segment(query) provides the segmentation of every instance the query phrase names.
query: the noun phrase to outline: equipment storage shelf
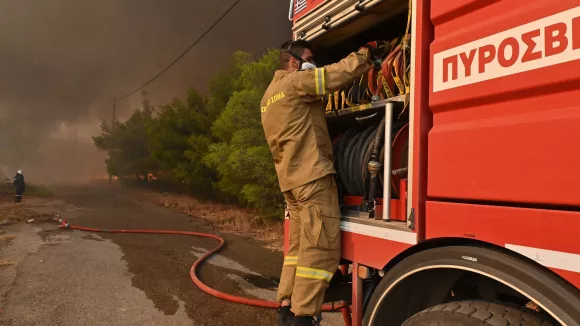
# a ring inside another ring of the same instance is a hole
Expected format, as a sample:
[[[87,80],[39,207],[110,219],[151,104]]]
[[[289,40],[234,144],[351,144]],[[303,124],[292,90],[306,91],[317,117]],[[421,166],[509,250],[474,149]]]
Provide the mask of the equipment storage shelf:
[[[367,104],[363,104],[355,106],[345,108],[340,110],[330,111],[326,113],[326,117],[329,118],[335,117],[355,114],[361,112],[365,113],[365,114],[377,112],[383,110],[384,112],[385,105],[390,102],[404,103],[406,98],[408,97],[408,93],[407,95],[401,95],[397,96],[387,99],[375,101]]]

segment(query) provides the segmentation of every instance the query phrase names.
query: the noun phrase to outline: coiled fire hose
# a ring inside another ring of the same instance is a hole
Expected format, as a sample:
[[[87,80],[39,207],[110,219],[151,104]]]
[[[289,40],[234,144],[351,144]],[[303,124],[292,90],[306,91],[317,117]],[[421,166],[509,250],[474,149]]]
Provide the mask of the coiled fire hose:
[[[204,292],[220,299],[236,303],[257,307],[275,309],[279,308],[279,303],[274,301],[261,300],[232,295],[214,289],[203,283],[198,276],[199,267],[210,257],[219,252],[225,245],[225,239],[213,234],[188,231],[156,230],[124,229],[115,229],[93,228],[78,226],[70,224],[59,216],[53,214],[51,218],[60,223],[59,228],[98,233],[122,233],[145,234],[185,235],[190,236],[209,238],[216,240],[220,243],[214,248],[195,261],[190,270],[190,276],[194,284]],[[327,304],[322,306],[322,311],[327,312],[332,312],[341,310],[345,325],[351,326],[350,306],[343,303],[338,305],[331,305]],[[347,271],[343,269],[342,272],[345,273]]]

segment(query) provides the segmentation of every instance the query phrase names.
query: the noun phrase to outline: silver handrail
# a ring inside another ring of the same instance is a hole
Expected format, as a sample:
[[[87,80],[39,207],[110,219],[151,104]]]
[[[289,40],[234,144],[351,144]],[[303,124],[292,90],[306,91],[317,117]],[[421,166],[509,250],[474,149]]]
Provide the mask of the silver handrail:
[[[290,5],[288,17],[289,21],[293,21],[293,16],[294,10],[293,12],[294,6],[294,0],[290,0]]]
[[[383,172],[384,176],[383,189],[383,213],[382,218],[386,221],[390,221],[391,205],[391,189],[392,171],[391,173],[392,165],[391,163],[392,159],[391,147],[392,139],[392,130],[393,110],[394,104],[391,102],[387,102],[385,106],[385,123],[384,146],[384,159]]]

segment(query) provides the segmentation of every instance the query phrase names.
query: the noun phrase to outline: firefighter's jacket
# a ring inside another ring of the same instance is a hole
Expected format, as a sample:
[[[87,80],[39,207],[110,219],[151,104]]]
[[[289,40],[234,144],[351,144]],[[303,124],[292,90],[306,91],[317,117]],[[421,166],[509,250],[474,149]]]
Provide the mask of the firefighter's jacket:
[[[332,145],[325,118],[325,107],[321,99],[325,95],[340,90],[370,69],[368,50],[364,48],[351,54],[339,62],[324,67],[303,71],[290,72],[283,70],[276,71],[274,77],[261,102],[261,119],[267,141],[274,160],[281,191],[284,192],[318,179],[327,175],[336,173],[333,164],[333,156]]]
[[[25,185],[24,176],[21,174],[16,174],[13,180],[13,183],[15,187],[16,192],[19,194],[20,194],[24,193],[25,189]]]

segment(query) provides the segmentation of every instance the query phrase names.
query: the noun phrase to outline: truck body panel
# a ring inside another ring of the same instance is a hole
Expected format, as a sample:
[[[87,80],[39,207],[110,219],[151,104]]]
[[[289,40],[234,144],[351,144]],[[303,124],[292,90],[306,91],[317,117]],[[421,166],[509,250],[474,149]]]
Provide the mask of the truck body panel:
[[[580,206],[580,198],[575,190],[580,183],[580,155],[571,149],[580,137],[580,111],[576,102],[580,91],[577,86],[580,81],[580,8],[575,0],[547,1],[527,1],[525,6],[521,6],[521,0],[487,1],[485,5],[475,6],[473,2],[458,6],[465,1],[432,2],[432,20],[434,24],[435,38],[431,46],[432,60],[432,75],[429,100],[433,116],[433,127],[429,135],[428,196],[434,198],[509,203]]]
[[[575,0],[545,1],[529,1],[522,7],[520,1],[505,0],[501,1],[459,1],[431,2],[431,19],[434,29],[434,39],[431,45],[431,65],[429,95],[429,106],[433,114],[433,123],[428,140],[428,200],[425,219],[427,239],[452,237],[471,238],[512,249],[518,246],[554,251],[556,257],[576,258],[567,269],[546,265],[576,286],[580,286],[580,243],[574,235],[580,227],[579,212],[544,209],[580,205],[578,190],[580,183],[580,155],[571,149],[580,137],[580,111],[574,100],[580,95],[580,14],[580,5]],[[542,258],[529,258],[542,264]]]
[[[342,235],[341,239],[342,251],[342,257],[351,261],[356,261],[363,265],[379,269],[385,268],[385,262],[389,262],[398,255],[413,246],[417,242],[410,239],[408,235],[404,235],[399,231],[388,230],[386,233],[384,228],[381,231],[355,230],[342,227]],[[390,248],[387,250],[369,250],[369,248]],[[414,235],[414,233],[406,232],[410,235]]]
[[[580,243],[578,239],[578,230],[580,230],[580,212],[560,211],[541,209],[496,206],[428,201],[427,206],[426,235],[428,240],[442,238],[466,238],[493,244],[513,251],[549,268],[580,289]]]

